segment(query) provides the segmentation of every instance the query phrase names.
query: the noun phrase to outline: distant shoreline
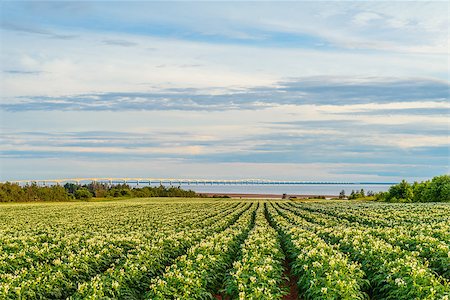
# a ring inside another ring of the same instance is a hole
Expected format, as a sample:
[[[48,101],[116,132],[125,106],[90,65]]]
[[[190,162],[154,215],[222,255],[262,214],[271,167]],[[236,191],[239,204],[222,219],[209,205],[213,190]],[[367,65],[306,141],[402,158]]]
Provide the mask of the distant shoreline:
[[[283,194],[273,194],[251,193],[214,193],[200,192],[199,195],[212,198],[215,197],[226,196],[234,199],[238,199],[242,198],[247,199],[281,199],[283,198]],[[291,198],[305,199],[309,198],[320,197],[324,196],[326,198],[336,198],[339,196],[337,195],[315,195],[295,194],[286,194],[286,199]]]

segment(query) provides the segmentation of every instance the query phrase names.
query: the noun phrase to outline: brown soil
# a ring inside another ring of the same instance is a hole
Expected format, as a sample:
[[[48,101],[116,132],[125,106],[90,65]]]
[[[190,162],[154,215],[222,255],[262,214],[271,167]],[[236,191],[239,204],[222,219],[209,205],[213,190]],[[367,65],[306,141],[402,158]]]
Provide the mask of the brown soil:
[[[298,278],[291,273],[291,269],[289,263],[289,262],[286,258],[284,265],[284,275],[286,279],[285,283],[284,281],[284,286],[287,288],[289,293],[287,295],[283,296],[283,300],[295,300],[299,299],[299,294],[297,285],[298,279]]]

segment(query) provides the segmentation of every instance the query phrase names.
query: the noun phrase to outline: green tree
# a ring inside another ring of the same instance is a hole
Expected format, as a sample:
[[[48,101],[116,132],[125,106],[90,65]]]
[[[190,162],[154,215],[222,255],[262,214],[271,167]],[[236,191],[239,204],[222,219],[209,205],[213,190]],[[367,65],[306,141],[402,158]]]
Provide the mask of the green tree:
[[[23,201],[24,196],[24,192],[22,187],[17,184],[13,184],[8,182],[4,183],[0,183],[0,202],[8,202]]]
[[[414,195],[413,198],[413,202],[428,202],[432,201],[430,196],[428,195],[429,193],[429,189],[430,181],[425,181],[420,183],[418,182],[414,182],[412,186]]]
[[[430,197],[431,201],[436,202],[449,202],[450,200],[450,175],[440,175],[442,176],[437,176],[432,179],[428,187],[427,188],[427,192],[425,196]]]
[[[76,190],[80,188],[80,186],[76,184],[72,183],[66,183],[64,186],[64,187],[67,191],[70,194],[74,195]]]
[[[359,193],[361,198],[364,198],[365,197],[365,193],[364,189],[361,189]]]
[[[406,181],[402,180],[399,184],[391,186],[389,190],[389,194],[387,198],[388,201],[395,202],[411,202],[413,198],[413,189],[411,185]]]
[[[83,188],[78,189],[76,190],[74,195],[76,199],[82,200],[86,200],[92,198],[92,194],[91,193],[88,189],[83,187]]]

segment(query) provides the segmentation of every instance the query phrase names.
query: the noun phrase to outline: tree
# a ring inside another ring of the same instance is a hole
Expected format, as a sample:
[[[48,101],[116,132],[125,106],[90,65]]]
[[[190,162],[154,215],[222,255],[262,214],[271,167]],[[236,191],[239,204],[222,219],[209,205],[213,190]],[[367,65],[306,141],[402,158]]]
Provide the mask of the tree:
[[[362,188],[359,193],[360,198],[364,198],[365,196],[365,192],[363,188]]]
[[[402,180],[399,184],[391,186],[389,190],[389,194],[387,198],[388,201],[395,202],[411,202],[413,198],[413,189],[411,185],[406,181]]]
[[[13,184],[8,182],[4,183],[0,183],[0,202],[6,202],[23,201],[24,196],[24,192],[22,187],[17,184]]]
[[[76,190],[79,188],[80,188],[80,186],[76,184],[72,183],[66,183],[64,186],[64,187],[67,191],[69,193],[73,195],[74,195]]]
[[[414,182],[412,186],[413,190],[413,202],[427,202],[432,201],[431,199],[431,195],[429,195],[429,191],[430,181],[425,181],[420,183],[418,182]]]
[[[375,193],[375,199],[379,201],[400,202],[450,202],[450,175],[435,176],[431,181],[415,182],[411,185],[404,180],[398,184],[391,186],[388,192]]]
[[[426,196],[430,197],[431,201],[436,202],[450,202],[450,175],[443,175],[441,176],[437,176],[432,179],[431,182],[428,187],[428,193],[426,193]]]
[[[91,193],[88,189],[83,187],[77,190],[76,190],[74,195],[76,199],[82,200],[86,200],[92,198],[92,194]]]
[[[340,194],[339,195],[339,199],[345,199],[346,198],[345,191],[346,190],[341,190]]]

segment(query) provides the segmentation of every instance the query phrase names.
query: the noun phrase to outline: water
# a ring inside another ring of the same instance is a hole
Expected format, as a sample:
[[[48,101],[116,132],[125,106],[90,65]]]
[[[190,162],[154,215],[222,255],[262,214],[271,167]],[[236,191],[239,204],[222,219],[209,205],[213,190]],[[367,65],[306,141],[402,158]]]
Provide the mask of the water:
[[[365,192],[370,191],[376,192],[387,191],[391,185],[389,184],[303,184],[291,185],[287,184],[277,185],[260,185],[256,184],[250,185],[221,185],[201,184],[197,185],[181,185],[181,188],[188,190],[192,190],[196,192],[204,193],[231,194],[274,194],[281,195],[285,193],[289,195],[338,195],[343,189],[346,195],[350,195],[352,190],[357,190],[364,189]]]
[[[188,190],[192,190],[199,193],[224,194],[269,194],[280,195],[284,194],[291,195],[313,195],[338,196],[341,191],[344,190],[346,195],[349,196],[352,190],[358,191],[362,189],[366,192],[371,191],[376,192],[387,191],[392,184],[384,183],[375,184],[371,183],[345,184],[336,183],[320,184],[319,183],[311,184],[306,183],[302,184],[212,184],[208,183],[190,184],[191,185],[185,184],[180,185],[175,182],[173,182],[172,186],[177,187],[179,186],[183,189]],[[129,181],[128,185],[133,188],[149,186],[148,183],[141,183],[138,185]],[[152,183],[150,186],[154,187],[159,186],[159,183]],[[163,183],[167,188],[171,185],[167,183]],[[48,182],[47,185],[53,185],[56,183]]]

